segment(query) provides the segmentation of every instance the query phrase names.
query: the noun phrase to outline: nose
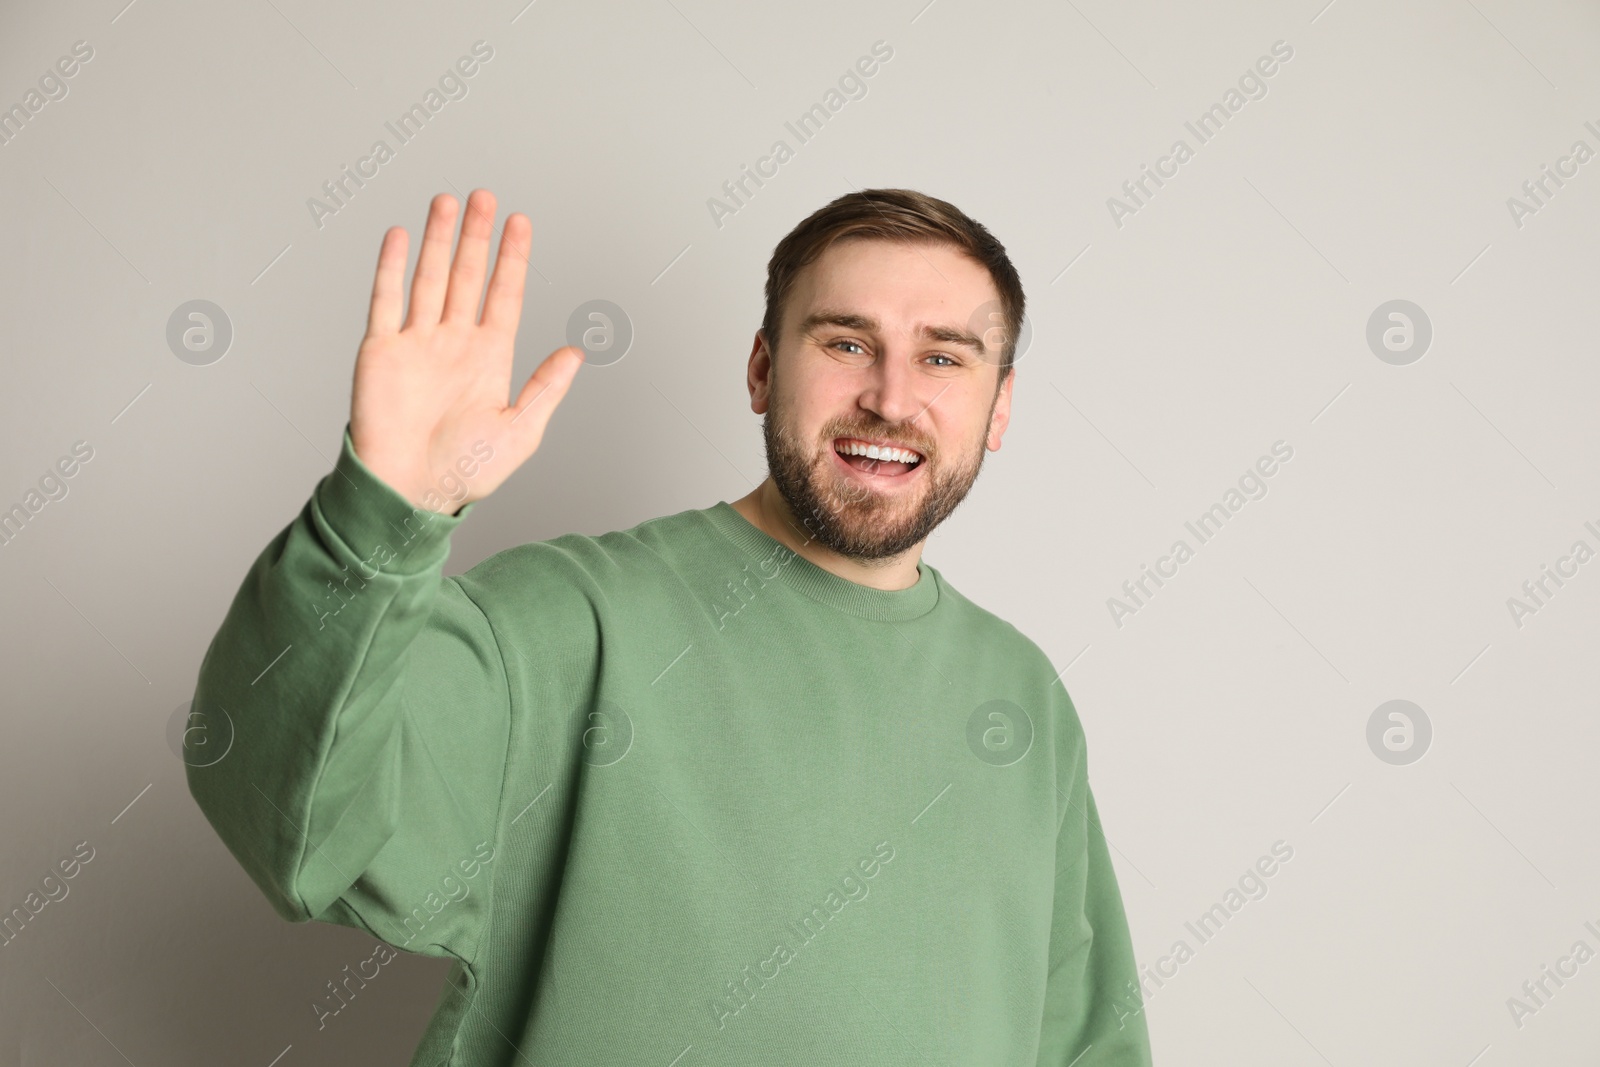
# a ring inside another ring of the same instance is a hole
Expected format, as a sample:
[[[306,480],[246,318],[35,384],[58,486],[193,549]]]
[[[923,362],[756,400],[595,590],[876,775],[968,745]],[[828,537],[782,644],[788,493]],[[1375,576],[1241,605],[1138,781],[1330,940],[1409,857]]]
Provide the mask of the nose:
[[[894,425],[909,425],[923,414],[933,398],[921,396],[928,386],[912,364],[913,349],[891,343],[866,372],[866,379],[858,402],[862,408],[872,411],[887,423]]]

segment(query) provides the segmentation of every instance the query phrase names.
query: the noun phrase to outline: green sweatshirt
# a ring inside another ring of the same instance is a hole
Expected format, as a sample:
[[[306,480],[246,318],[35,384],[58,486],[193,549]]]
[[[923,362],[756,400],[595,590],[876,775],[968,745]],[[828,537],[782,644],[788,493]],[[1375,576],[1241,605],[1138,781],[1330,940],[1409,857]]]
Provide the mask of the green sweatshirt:
[[[1014,627],[966,599],[924,561],[911,588],[881,591],[836,576],[788,550],[723,501],[596,537],[570,534],[500,552],[460,576],[443,576],[450,534],[477,505],[450,516],[415,508],[355,457],[347,426],[336,467],[254,562],[201,664],[185,754],[190,792],[221,838],[283,919],[349,925],[401,950],[454,961],[412,1065],[892,1065],[1134,1067],[1151,1061],[1129,929],[1088,780],[1084,729],[1046,654]],[[325,999],[331,1013],[363,983],[352,971]]]

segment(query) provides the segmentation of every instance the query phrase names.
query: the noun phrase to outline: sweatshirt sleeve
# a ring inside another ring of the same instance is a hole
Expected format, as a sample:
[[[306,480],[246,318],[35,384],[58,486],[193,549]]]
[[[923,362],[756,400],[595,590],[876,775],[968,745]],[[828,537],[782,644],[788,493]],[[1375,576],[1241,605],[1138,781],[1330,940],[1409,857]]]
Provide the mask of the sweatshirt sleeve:
[[[315,920],[356,927],[408,952],[472,959],[486,915],[506,762],[511,712],[508,682],[495,631],[461,579],[442,577],[450,533],[472,513],[473,503],[450,516],[414,507],[355,456],[347,423],[336,468],[319,482],[302,511],[256,558],[202,660],[183,749],[189,790],[216,832],[281,917],[294,923]]]
[[[1088,782],[1086,738],[1069,698],[1065,698],[1071,782],[1057,844],[1057,869],[1050,955],[1038,1066],[1046,1067],[1151,1067],[1151,1051],[1130,932],[1094,796]]]

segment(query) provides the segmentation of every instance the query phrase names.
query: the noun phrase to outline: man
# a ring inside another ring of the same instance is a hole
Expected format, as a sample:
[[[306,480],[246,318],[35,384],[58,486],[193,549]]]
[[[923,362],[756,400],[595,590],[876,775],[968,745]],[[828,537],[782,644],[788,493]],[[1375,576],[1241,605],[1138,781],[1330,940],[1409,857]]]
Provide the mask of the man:
[[[190,790],[224,841],[285,920],[344,923],[407,951],[453,959],[449,980],[412,1064],[762,1064],[1143,1065],[1151,1060],[1127,922],[1088,779],[1084,729],[1047,656],[1013,627],[967,600],[920,556],[926,537],[962,500],[1008,424],[1023,289],[1000,243],[949,203],[892,188],[841,196],[781,241],[769,266],[766,316],[747,365],[753,411],[763,415],[770,477],[747,496],[596,537],[572,534],[505,550],[458,577],[442,576],[451,532],[534,451],[583,359],[577,348],[557,349],[506,405],[531,227],[525,215],[509,216],[479,316],[495,202],[486,190],[471,193],[453,262],[454,198],[434,199],[402,323],[406,231],[391,228],[382,245],[340,458],[299,514],[257,558],[201,664],[194,714],[235,731],[223,757],[189,759]],[[321,1023],[357,990],[350,977],[314,1008]]]

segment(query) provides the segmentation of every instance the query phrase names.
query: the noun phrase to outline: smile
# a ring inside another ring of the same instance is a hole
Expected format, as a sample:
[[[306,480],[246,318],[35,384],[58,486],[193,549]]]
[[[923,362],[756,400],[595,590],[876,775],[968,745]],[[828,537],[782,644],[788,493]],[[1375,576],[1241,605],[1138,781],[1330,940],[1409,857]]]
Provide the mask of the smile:
[[[873,444],[858,438],[838,438],[833,441],[833,452],[836,464],[856,478],[865,480],[871,484],[909,482],[926,464],[920,452],[895,446]]]

